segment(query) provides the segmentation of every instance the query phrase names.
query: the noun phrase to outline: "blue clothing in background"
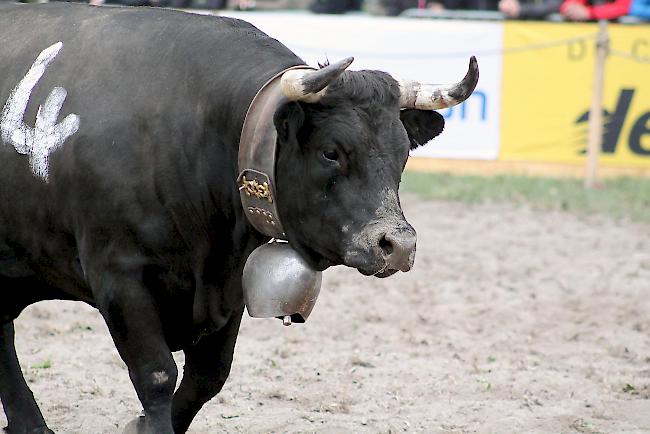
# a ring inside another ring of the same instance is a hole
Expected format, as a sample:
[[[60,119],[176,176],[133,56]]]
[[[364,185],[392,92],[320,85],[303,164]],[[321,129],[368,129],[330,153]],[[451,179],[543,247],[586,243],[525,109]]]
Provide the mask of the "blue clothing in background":
[[[650,20],[650,0],[633,0],[630,8],[629,15],[645,19],[646,20]]]

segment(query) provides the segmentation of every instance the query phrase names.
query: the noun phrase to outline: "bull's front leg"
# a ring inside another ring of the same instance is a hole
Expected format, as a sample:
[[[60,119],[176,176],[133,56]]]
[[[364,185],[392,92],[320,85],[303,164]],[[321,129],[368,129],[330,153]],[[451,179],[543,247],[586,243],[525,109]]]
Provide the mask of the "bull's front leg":
[[[14,343],[14,328],[13,321],[0,325],[0,396],[9,424],[6,431],[10,434],[49,434],[53,433],[47,426],[30,390],[22,374],[16,354]]]
[[[177,378],[177,368],[164,337],[161,322],[155,301],[150,291],[140,281],[133,277],[141,273],[127,273],[106,272],[93,273],[95,277],[90,279],[98,307],[105,320],[118,351],[128,368],[130,378],[145,412],[145,418],[135,425],[138,433],[172,434],[171,411],[171,401]]]
[[[243,313],[243,308],[232,313],[230,318],[224,327],[217,331],[200,339],[198,343],[184,350],[185,356],[185,362],[183,375],[181,383],[173,398],[173,425],[176,433],[185,433],[195,416],[204,404],[220,392],[229,374],[233,358],[234,349]]]

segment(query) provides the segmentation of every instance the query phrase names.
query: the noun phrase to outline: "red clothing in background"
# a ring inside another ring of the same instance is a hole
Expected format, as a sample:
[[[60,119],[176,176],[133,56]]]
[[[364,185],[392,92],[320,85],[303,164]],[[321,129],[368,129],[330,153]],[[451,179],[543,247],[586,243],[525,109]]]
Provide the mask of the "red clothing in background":
[[[600,5],[592,5],[590,0],[565,0],[560,7],[560,12],[563,13],[568,3],[580,3],[587,7],[589,11],[589,18],[593,20],[604,19],[614,19],[628,14],[630,8],[631,0],[615,0],[609,3],[604,3]]]

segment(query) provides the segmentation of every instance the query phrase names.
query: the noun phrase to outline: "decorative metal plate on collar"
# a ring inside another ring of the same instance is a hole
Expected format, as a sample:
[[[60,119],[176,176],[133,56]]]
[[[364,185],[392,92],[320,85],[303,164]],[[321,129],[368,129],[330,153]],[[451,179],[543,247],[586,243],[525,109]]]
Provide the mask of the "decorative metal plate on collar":
[[[314,70],[306,65],[292,67],[280,72],[268,81],[255,96],[248,110],[242,130],[239,147],[238,164],[240,173],[237,182],[239,187],[241,201],[246,215],[249,221],[260,233],[275,238],[286,239],[286,235],[279,217],[277,206],[277,193],[275,181],[275,167],[277,152],[277,134],[273,120],[276,109],[283,103],[288,101],[281,89],[280,82],[283,74],[288,70],[303,69]]]

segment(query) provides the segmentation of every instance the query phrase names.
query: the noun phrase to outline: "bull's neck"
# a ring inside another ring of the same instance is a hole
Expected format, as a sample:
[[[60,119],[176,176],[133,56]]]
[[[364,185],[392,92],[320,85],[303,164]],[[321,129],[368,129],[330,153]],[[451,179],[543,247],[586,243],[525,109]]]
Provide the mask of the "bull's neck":
[[[228,234],[222,239],[216,239],[206,245],[206,262],[223,262],[228,264],[230,278],[223,282],[215,282],[223,291],[210,290],[214,284],[206,274],[206,283],[197,287],[193,308],[193,316],[195,339],[203,334],[222,327],[230,316],[230,312],[243,307],[243,295],[239,278],[242,274],[245,261],[249,254],[257,247],[267,241],[266,237],[255,230],[246,218],[241,201],[237,181],[239,172],[238,161],[239,146],[242,129],[248,109],[256,94],[262,87],[277,71],[261,76],[242,78],[243,82],[248,82],[247,86],[228,88],[219,83],[210,99],[219,100],[219,104],[213,105],[206,118],[204,156],[205,160],[213,162],[205,166],[203,174],[205,189],[202,200],[208,197],[215,212],[206,222],[215,234]]]
[[[207,184],[218,190],[223,194],[226,187],[229,200],[234,210],[242,210],[241,200],[240,202],[237,180],[240,170],[238,166],[238,158],[241,135],[246,115],[255,96],[270,79],[283,70],[300,62],[288,62],[284,64],[276,65],[273,69],[261,71],[249,71],[238,78],[239,86],[228,86],[221,83],[216,85],[216,93],[219,97],[220,104],[214,105],[212,115],[208,117],[207,130],[215,133],[208,133],[219,139],[215,150],[222,161],[221,170],[227,177],[218,176]],[[210,176],[216,176],[213,172]]]
[[[183,189],[182,195],[184,203],[179,203],[179,216],[175,217],[179,228],[184,219],[189,217],[200,222],[200,234],[187,234],[193,243],[231,231],[241,237],[249,238],[248,232],[253,232],[254,238],[259,238],[246,219],[240,199],[237,180],[239,174],[238,161],[239,142],[246,114],[253,99],[257,93],[268,80],[287,67],[283,64],[263,73],[247,71],[235,80],[231,79],[224,82],[218,80],[208,81],[208,85],[203,88],[197,106],[197,118],[202,120],[202,132],[194,140],[184,143],[185,160],[192,162],[192,166],[180,170],[187,175],[181,180],[184,185],[173,187]],[[232,238],[227,241],[235,246],[245,240]],[[227,249],[233,247],[223,245],[223,240],[211,240]],[[191,204],[189,208],[185,204]],[[262,243],[264,238],[260,237]]]

